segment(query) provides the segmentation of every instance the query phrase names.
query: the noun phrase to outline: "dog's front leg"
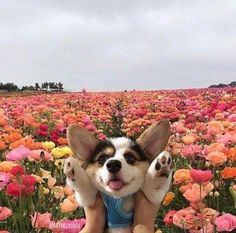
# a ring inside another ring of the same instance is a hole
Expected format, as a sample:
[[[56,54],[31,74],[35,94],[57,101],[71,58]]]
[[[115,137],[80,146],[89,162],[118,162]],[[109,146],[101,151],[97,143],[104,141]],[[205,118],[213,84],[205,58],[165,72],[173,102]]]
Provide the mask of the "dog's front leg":
[[[77,159],[70,157],[65,160],[64,171],[67,177],[67,184],[73,189],[75,193],[75,197],[79,204],[84,207],[89,207],[94,205],[96,195],[97,191],[96,189],[89,179],[87,175],[85,170],[81,167],[79,162]]]
[[[157,206],[157,212],[164,197],[168,191],[170,187],[172,178],[172,171],[173,165],[171,156],[168,151],[164,151],[158,155],[156,159],[152,162],[147,172],[142,190],[145,195],[150,202]]]

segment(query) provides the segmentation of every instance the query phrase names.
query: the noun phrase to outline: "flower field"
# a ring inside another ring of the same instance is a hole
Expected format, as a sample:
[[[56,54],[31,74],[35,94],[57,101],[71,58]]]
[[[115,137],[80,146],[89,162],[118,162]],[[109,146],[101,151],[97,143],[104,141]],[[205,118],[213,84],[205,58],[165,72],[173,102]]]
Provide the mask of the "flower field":
[[[236,89],[227,89],[202,89],[169,91],[89,93],[85,91],[78,93],[40,94],[39,95],[0,97],[0,233],[6,232],[17,233],[49,232],[60,233],[78,233],[85,223],[82,209],[78,207],[71,189],[65,186],[65,176],[63,172],[64,159],[72,155],[66,141],[66,127],[72,123],[77,123],[96,135],[101,140],[107,137],[122,136],[126,135],[135,139],[148,126],[154,122],[166,118],[171,119],[172,133],[167,150],[172,153],[175,166],[171,190],[164,199],[156,223],[156,228],[165,233],[188,232],[192,233],[235,232],[236,226]]]

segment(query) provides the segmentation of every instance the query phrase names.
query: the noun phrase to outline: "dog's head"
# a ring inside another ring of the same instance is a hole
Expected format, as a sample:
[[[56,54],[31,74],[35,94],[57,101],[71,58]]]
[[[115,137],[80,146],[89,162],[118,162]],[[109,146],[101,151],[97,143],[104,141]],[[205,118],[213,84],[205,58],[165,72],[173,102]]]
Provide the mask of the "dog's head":
[[[164,149],[168,141],[170,133],[170,126],[168,121],[164,120],[153,124],[141,134],[141,136],[135,141],[125,137],[111,138],[106,140],[100,141],[85,129],[77,125],[70,125],[68,128],[67,134],[69,145],[75,155],[81,162],[84,166],[89,177],[93,184],[101,191],[118,198],[137,192],[141,187],[144,181],[144,178],[151,161]]]

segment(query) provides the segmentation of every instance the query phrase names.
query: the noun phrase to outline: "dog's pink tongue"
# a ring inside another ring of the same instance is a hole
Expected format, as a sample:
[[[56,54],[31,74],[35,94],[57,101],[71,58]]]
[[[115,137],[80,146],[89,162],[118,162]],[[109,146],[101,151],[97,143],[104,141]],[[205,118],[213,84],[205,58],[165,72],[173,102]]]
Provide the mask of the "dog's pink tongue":
[[[122,188],[123,186],[123,181],[119,180],[111,180],[109,183],[109,187],[114,190],[118,190]]]

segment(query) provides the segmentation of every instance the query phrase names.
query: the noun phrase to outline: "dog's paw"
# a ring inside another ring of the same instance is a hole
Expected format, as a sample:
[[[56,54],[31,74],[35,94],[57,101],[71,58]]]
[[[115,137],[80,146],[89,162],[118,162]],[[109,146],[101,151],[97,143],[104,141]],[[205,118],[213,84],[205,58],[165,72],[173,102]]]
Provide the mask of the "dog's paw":
[[[157,158],[154,160],[157,160],[153,163],[155,163],[155,178],[161,177],[165,177],[168,178],[173,168],[173,162],[170,153],[166,151],[163,151],[163,152],[159,154]]]
[[[79,161],[72,157],[70,157],[66,159],[64,165],[64,172],[67,177],[70,181],[75,182],[81,172],[80,173],[80,169],[83,169],[80,166]]]
[[[170,153],[166,151],[164,151],[158,155],[156,159],[152,162],[147,172],[142,190],[150,202],[151,202],[157,206],[159,206],[166,193],[167,193],[169,189],[171,184],[172,176],[173,162]]]

